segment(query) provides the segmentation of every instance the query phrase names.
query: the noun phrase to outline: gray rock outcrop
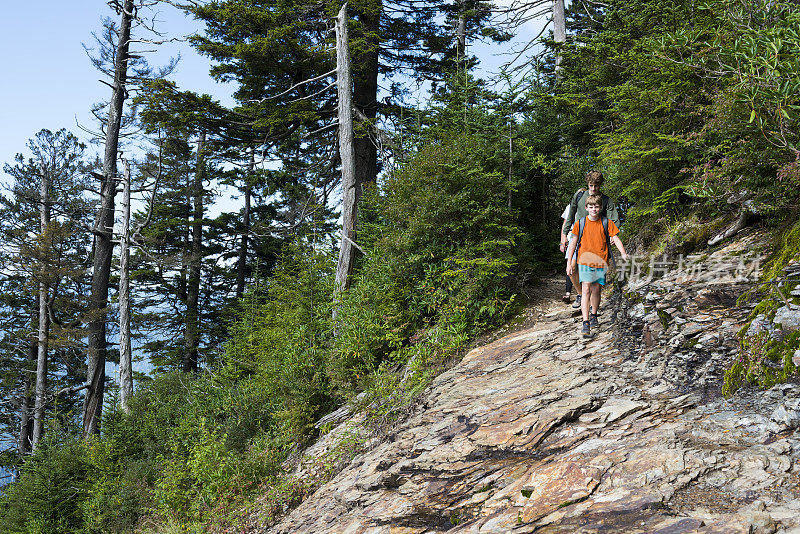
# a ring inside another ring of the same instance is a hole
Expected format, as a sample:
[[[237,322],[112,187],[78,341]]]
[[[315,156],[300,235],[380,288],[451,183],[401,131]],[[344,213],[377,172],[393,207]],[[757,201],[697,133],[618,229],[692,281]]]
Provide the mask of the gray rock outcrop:
[[[785,383],[766,392],[743,390],[729,400],[719,397],[722,373],[737,353],[736,335],[749,311],[732,307],[744,287],[741,278],[730,277],[694,284],[670,275],[632,290],[642,300],[603,309],[601,329],[589,343],[580,340],[578,319],[567,306],[553,301],[540,312],[536,325],[472,350],[456,366],[436,378],[413,413],[275,525],[263,531],[274,533],[596,533],[600,532],[713,533],[800,532],[800,434],[800,385]],[[732,254],[730,247],[718,254]]]

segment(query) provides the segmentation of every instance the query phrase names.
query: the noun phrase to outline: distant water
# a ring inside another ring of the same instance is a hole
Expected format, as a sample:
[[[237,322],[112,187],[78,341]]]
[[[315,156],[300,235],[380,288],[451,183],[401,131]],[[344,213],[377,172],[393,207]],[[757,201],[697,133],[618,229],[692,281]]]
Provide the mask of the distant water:
[[[13,481],[13,473],[3,468],[0,468],[0,494],[2,494],[4,489],[6,485]]]

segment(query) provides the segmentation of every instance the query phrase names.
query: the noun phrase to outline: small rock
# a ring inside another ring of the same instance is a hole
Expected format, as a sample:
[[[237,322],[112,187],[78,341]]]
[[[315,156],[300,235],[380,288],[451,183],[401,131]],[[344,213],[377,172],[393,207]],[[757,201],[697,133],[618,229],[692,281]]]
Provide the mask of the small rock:
[[[679,334],[675,336],[669,341],[669,346],[675,348],[679,347],[683,344],[685,340],[685,336],[683,334]]]
[[[752,512],[747,514],[746,518],[750,525],[750,534],[772,534],[776,532],[776,527],[772,518],[768,513],[762,512]]]
[[[754,336],[762,332],[766,331],[771,333],[774,329],[774,325],[768,320],[764,314],[759,314],[754,318],[749,327],[746,333],[746,337]]]
[[[790,294],[795,297],[800,297],[800,285],[799,285],[792,290]]]
[[[644,345],[648,348],[652,347],[655,343],[655,337],[658,334],[654,334],[649,326],[644,328],[644,332],[642,337]]]
[[[780,325],[784,331],[794,331],[800,329],[800,305],[790,304],[777,309],[773,322]]]
[[[781,439],[769,445],[768,448],[771,451],[779,455],[784,455],[792,453],[792,447],[790,441],[786,439]]]
[[[793,399],[778,406],[772,413],[770,417],[771,420],[781,425],[784,425],[790,429],[794,429],[800,427],[800,399]]]
[[[647,404],[625,399],[609,399],[604,405],[597,410],[597,414],[603,418],[603,422],[612,422],[622,418],[632,413],[643,409],[647,407]]]
[[[647,394],[652,395],[658,395],[666,392],[670,390],[669,386],[666,382],[658,383],[647,390]]]
[[[712,344],[718,341],[718,337],[717,334],[707,334],[702,336],[698,339],[698,343],[705,345]]]
[[[800,273],[800,261],[793,259],[788,263],[786,267],[784,267],[784,272],[789,275]]]
[[[796,367],[800,367],[800,349],[796,350],[794,354],[793,353],[792,361]]]
[[[707,329],[707,326],[702,325],[694,322],[689,322],[683,326],[681,331],[686,337],[690,337],[699,333]]]
[[[780,383],[782,384],[777,384],[768,390],[768,394],[774,394],[778,397],[782,397],[788,395],[793,396],[797,396],[796,391],[795,393],[796,386],[795,384],[787,383]]]
[[[660,322],[660,318],[657,312],[656,311],[652,311],[648,313],[647,313],[643,320],[647,323],[658,322]]]
[[[642,319],[645,317],[646,313],[645,305],[643,303],[639,303],[631,307],[628,311],[628,316],[632,319]]]

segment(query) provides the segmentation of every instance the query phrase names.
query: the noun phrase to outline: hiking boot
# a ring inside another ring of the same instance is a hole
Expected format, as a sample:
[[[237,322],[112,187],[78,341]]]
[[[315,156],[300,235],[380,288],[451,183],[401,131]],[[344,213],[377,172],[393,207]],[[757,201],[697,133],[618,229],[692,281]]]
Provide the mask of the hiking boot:
[[[571,295],[568,293],[562,296],[562,300],[566,303],[570,303],[571,301]]]
[[[598,315],[599,314],[593,313],[590,316],[589,326],[593,328],[599,326]]]
[[[583,338],[587,339],[591,338],[590,323],[590,321],[583,321],[582,330],[582,334]]]
[[[581,295],[577,295],[576,299],[572,306],[574,308],[580,308],[581,306]]]

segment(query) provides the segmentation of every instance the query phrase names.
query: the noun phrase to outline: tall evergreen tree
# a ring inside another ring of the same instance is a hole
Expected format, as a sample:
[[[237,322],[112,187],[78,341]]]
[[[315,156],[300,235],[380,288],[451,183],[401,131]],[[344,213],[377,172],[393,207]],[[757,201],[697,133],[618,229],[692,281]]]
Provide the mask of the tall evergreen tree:
[[[336,3],[309,4],[303,0],[285,2],[241,0],[226,0],[193,7],[189,10],[207,24],[205,33],[192,38],[198,49],[217,63],[210,72],[219,80],[236,82],[240,114],[252,118],[255,140],[262,139],[263,151],[282,161],[303,161],[306,167],[317,168],[324,162],[335,161],[336,140],[331,135],[336,108],[332,79],[335,69],[328,50],[332,45],[332,21],[340,6]],[[407,1],[360,0],[349,4],[350,48],[353,67],[352,91],[356,122],[354,147],[356,205],[363,185],[375,181],[380,169],[375,131],[379,116],[398,112],[405,89],[399,84],[391,84],[385,103],[378,103],[379,81],[382,75],[387,80],[400,73],[419,79],[443,79],[445,70],[453,68],[453,60],[459,53],[451,29],[454,24],[459,28],[458,40],[479,34],[488,18],[486,4],[479,2],[463,2],[455,6],[438,1]],[[441,26],[442,14],[460,22]],[[491,38],[501,38],[501,33],[486,32]],[[305,172],[297,177],[302,180],[314,175]]]
[[[86,217],[91,207],[84,195],[86,171],[82,159],[84,148],[73,135],[62,129],[56,133],[43,129],[27,144],[32,156],[26,160],[18,154],[16,166],[6,165],[5,170],[14,180],[8,195],[0,199],[0,210],[5,258],[6,283],[22,291],[22,301],[17,301],[17,314],[34,317],[26,340],[17,335],[22,351],[36,354],[35,391],[32,401],[28,399],[30,380],[23,380],[24,391],[20,407],[20,453],[34,449],[43,436],[46,410],[53,400],[53,389],[48,383],[56,372],[72,384],[83,381],[83,371],[77,368],[51,367],[52,353],[56,352],[61,356],[83,352],[77,341],[81,331],[78,311],[82,307],[88,240]],[[12,282],[20,277],[24,286]],[[32,426],[27,422],[32,415]]]
[[[102,171],[98,176],[100,183],[100,201],[93,230],[94,236],[93,246],[92,287],[87,337],[88,352],[87,357],[88,379],[83,412],[83,436],[99,433],[105,386],[105,364],[107,356],[107,324],[109,289],[114,242],[112,238],[115,218],[115,199],[119,178],[117,170],[120,145],[124,125],[134,119],[135,110],[125,116],[125,101],[134,90],[149,80],[167,75],[175,67],[175,61],[155,72],[142,55],[130,49],[136,32],[152,32],[152,25],[144,20],[141,12],[159,3],[149,0],[112,0],[109,4],[119,18],[118,24],[109,18],[104,21],[102,37],[96,37],[99,48],[91,58],[95,67],[108,78],[112,92],[109,101],[95,106],[95,115],[103,126],[101,136],[103,144]]]

